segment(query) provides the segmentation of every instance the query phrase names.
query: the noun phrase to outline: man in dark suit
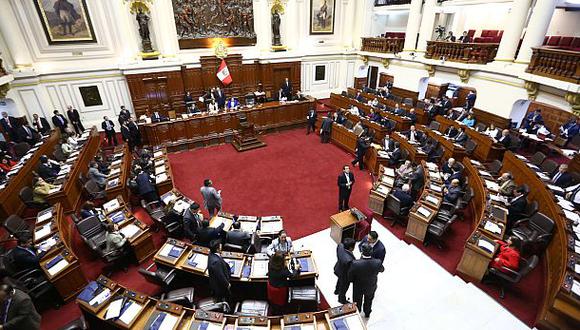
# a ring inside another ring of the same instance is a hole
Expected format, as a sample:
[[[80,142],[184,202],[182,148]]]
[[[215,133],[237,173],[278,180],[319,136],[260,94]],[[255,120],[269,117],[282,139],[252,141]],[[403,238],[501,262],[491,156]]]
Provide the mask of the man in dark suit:
[[[566,164],[562,164],[559,166],[559,170],[555,174],[550,181],[551,181],[551,183],[562,188],[566,188],[572,184],[573,179],[572,175],[568,172],[568,165]]]
[[[51,128],[47,120],[43,117],[39,117],[38,114],[33,114],[32,124],[35,129],[40,133],[44,135],[50,134]]]
[[[292,94],[292,85],[287,76],[281,87],[282,93],[282,97],[284,97],[288,100],[291,100]]]
[[[401,189],[395,189],[393,193],[393,196],[397,198],[400,202],[400,207],[402,208],[406,208],[410,207],[414,204],[414,200],[410,194],[410,185],[408,184],[404,184]]]
[[[104,116],[103,119],[101,126],[105,133],[108,145],[111,146],[116,146],[117,144],[116,133],[114,128],[115,124],[106,116]]]
[[[443,134],[445,137],[449,138],[453,138],[458,134],[458,130],[453,126],[449,126],[445,131]]]
[[[20,238],[18,240],[18,244],[10,253],[13,260],[13,264],[15,268],[18,272],[26,270],[36,269],[40,269],[40,261],[46,252],[39,253],[32,243],[31,235],[25,234],[19,234]]]
[[[53,111],[54,115],[52,118],[52,121],[54,125],[60,129],[61,133],[66,133],[66,128],[68,124],[68,120],[61,114],[60,114],[58,110]]]
[[[514,223],[524,217],[523,213],[526,211],[527,205],[526,191],[524,187],[520,186],[514,190],[513,195],[515,196],[505,205],[508,207],[507,226],[507,230],[511,229]]]
[[[194,242],[196,238],[199,231],[202,227],[203,216],[200,211],[200,205],[195,202],[189,205],[191,206],[184,212],[183,219],[183,227],[185,236]]]
[[[315,109],[314,108],[310,108],[308,113],[307,114],[306,118],[307,120],[307,135],[309,135],[311,131],[314,132],[315,132],[315,125],[317,117],[317,113]]]
[[[413,143],[419,143],[423,138],[423,133],[419,131],[417,131],[415,126],[413,124],[410,128],[410,130],[404,133],[408,140]]]
[[[54,181],[60,171],[60,167],[57,162],[51,160],[45,155],[40,156],[40,163],[37,170],[38,175],[45,181],[50,182]]]
[[[462,184],[463,180],[463,176],[461,170],[462,169],[458,166],[454,166],[451,168],[452,172],[445,180],[445,184],[448,186],[452,184],[450,183],[454,180],[459,180],[460,185]]]
[[[359,249],[362,253],[362,248],[364,244],[370,245],[372,249],[371,257],[377,259],[381,261],[381,264],[384,260],[386,255],[386,251],[385,247],[382,242],[378,238],[378,233],[375,231],[370,231],[369,234],[362,239],[359,245]]]
[[[395,141],[391,139],[390,140],[390,136],[387,132],[383,141],[383,149],[388,152],[393,151],[395,147]]]
[[[17,132],[20,141],[26,142],[32,146],[33,145],[37,143],[40,139],[39,133],[27,124],[26,124],[19,127]]]
[[[210,254],[208,258],[208,263],[209,285],[214,299],[219,302],[225,301],[227,302],[231,295],[230,290],[231,285],[230,282],[231,272],[230,267],[227,262],[225,262],[219,253],[221,249],[219,242],[215,241],[210,244]]]
[[[362,170],[364,169],[364,158],[368,149],[370,146],[370,139],[363,135],[359,137],[358,136],[356,150],[355,149],[356,154],[356,158],[352,161],[352,165],[355,166],[358,162],[359,166],[359,169]]]
[[[8,135],[13,142],[19,142],[18,132],[17,131],[19,126],[20,126],[15,117],[9,116],[7,112],[2,112],[2,118],[0,119],[0,123],[4,132]]]
[[[445,174],[451,175],[453,172],[453,167],[455,167],[456,162],[454,158],[449,158],[442,166],[442,172]]]
[[[541,114],[541,109],[537,109],[532,112],[528,114],[525,120],[525,122],[523,126],[524,129],[528,130],[534,127],[535,126],[543,123],[543,118]]]
[[[226,100],[226,96],[224,92],[219,88],[221,87],[216,87],[214,94],[214,97],[217,103],[219,108],[222,109],[225,107]]]
[[[414,126],[417,120],[417,116],[415,111],[416,110],[412,108],[408,111],[410,112],[406,114],[407,117],[411,119],[411,124]]]
[[[476,96],[475,92],[471,90],[467,95],[466,98],[466,108],[468,109],[472,109],[476,100]]]
[[[72,106],[68,106],[67,115],[77,134],[77,135],[81,135],[84,130],[84,127],[81,122],[80,115],[77,109],[74,109]]]
[[[131,153],[134,149],[135,145],[135,141],[134,141],[129,128],[126,121],[121,120],[121,132],[122,140],[127,143],[129,147],[129,150]]]
[[[442,115],[446,114],[452,107],[452,105],[448,97],[447,96],[443,96],[443,98],[441,102],[441,108],[439,114]]]
[[[39,330],[40,328],[41,317],[36,310],[30,297],[24,292],[19,289],[13,287],[9,284],[0,284],[0,306],[3,306],[0,310],[0,330]]]
[[[395,142],[395,146],[392,152],[389,152],[387,153],[389,158],[388,163],[391,166],[396,166],[398,163],[402,155],[401,156],[400,144],[399,142]]]
[[[356,94],[354,99],[359,102],[363,102],[364,101],[364,97],[362,96],[360,92],[356,92],[358,93]]]
[[[321,139],[321,143],[329,143],[331,134],[332,126],[333,122],[331,113],[329,111],[326,116],[323,120],[321,124],[320,135]]]
[[[352,189],[352,187],[355,183],[355,179],[354,175],[350,171],[349,165],[343,165],[343,171],[338,177],[337,182],[339,189],[339,208],[338,206],[339,211],[342,211],[350,209],[349,204],[349,200]]]
[[[453,138],[453,141],[459,144],[463,144],[468,138],[467,134],[464,132],[464,128],[463,127],[459,127],[457,135]]]
[[[420,192],[423,187],[425,180],[424,176],[425,176],[424,170],[421,164],[417,164],[419,165],[416,165],[410,179],[411,189],[412,196],[416,196]]]
[[[202,228],[198,231],[197,240],[197,244],[206,247],[210,247],[211,242],[216,241],[220,244],[225,234],[223,230],[225,224],[221,224],[217,228],[209,227],[209,220],[206,219],[202,221]]]
[[[469,36],[467,31],[464,31],[462,35],[462,36],[459,37],[459,42],[464,43],[470,43],[471,41],[471,40],[470,36]]]
[[[348,303],[346,297],[346,293],[350,284],[348,280],[348,273],[351,263],[356,259],[353,253],[355,245],[355,240],[349,237],[345,238],[343,243],[338,244],[336,252],[337,254],[337,261],[334,267],[334,273],[337,277],[337,281],[335,289],[334,294],[338,295],[338,299],[339,303],[344,304]]]
[[[120,111],[118,121],[119,119],[119,124],[122,124],[122,122],[127,121],[131,116],[130,112],[126,108],[123,104]]]
[[[449,186],[444,188],[443,190],[444,198],[445,201],[451,203],[451,204],[455,204],[459,198],[461,194],[461,189],[459,185],[460,184],[459,180],[455,179],[453,180],[452,180]]]
[[[130,135],[132,138],[135,144],[135,146],[141,146],[142,142],[141,132],[140,131],[138,125],[137,125],[132,117],[129,117],[127,121],[127,126],[129,129]]]
[[[509,133],[509,130],[505,129],[504,129],[501,134],[501,136],[498,140],[498,142],[502,144],[506,149],[510,147],[511,143],[511,137]]]
[[[232,224],[232,229],[226,233],[226,243],[232,245],[241,247],[244,252],[248,251],[251,241],[251,237],[249,233],[241,230],[241,224],[238,220]]]
[[[369,244],[362,244],[361,249],[362,255],[361,259],[354,260],[351,265],[348,274],[349,281],[353,283],[353,300],[364,312],[366,318],[370,317],[372,310],[372,304],[377,286],[378,273],[383,272],[384,268],[381,261],[371,257],[373,249]]]
[[[137,186],[139,194],[139,196],[143,199],[148,203],[158,201],[159,197],[156,190],[155,181],[147,171],[141,170],[137,176],[136,181]]]

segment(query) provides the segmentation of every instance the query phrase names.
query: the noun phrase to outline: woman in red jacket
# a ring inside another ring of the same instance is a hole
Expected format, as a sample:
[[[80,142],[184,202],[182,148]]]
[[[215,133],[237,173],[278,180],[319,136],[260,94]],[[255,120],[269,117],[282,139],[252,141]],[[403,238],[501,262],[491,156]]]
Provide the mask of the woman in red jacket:
[[[506,242],[495,240],[499,245],[499,250],[495,259],[491,263],[490,267],[495,268],[503,272],[508,272],[501,267],[505,267],[518,272],[519,267],[520,255],[521,244],[520,240],[515,237],[510,236]]]
[[[3,157],[0,161],[0,168],[6,172],[8,172],[13,168],[16,163],[7,157]]]

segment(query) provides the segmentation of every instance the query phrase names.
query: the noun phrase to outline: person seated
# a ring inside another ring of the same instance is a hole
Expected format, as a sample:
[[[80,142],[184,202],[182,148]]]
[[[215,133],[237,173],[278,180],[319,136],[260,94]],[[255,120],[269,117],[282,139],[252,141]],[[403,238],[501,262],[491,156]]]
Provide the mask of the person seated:
[[[205,218],[202,222],[202,228],[198,231],[197,236],[197,244],[202,246],[209,247],[212,243],[212,241],[217,241],[221,242],[225,234],[223,229],[226,224],[222,223],[216,228],[210,227],[210,222]]]
[[[513,196],[514,189],[516,188],[516,184],[511,173],[507,172],[505,172],[500,176],[498,180],[499,188],[499,194],[503,196],[509,197]]]
[[[84,219],[94,216],[99,216],[99,213],[94,204],[92,201],[85,201],[81,207],[80,214],[81,220]]]
[[[183,223],[184,235],[192,241],[195,241],[199,232],[202,227],[202,223],[204,218],[201,212],[200,205],[195,202],[190,204],[189,208],[184,211],[183,218]]]
[[[40,162],[39,166],[37,170],[38,175],[45,181],[53,181],[57,177],[60,170],[60,166],[59,163],[53,160],[49,159],[45,154],[40,157]]]
[[[67,157],[74,151],[74,147],[69,144],[66,138],[62,138],[64,139],[61,139],[60,147],[62,152],[65,157]]]
[[[166,121],[170,119],[157,111],[155,111],[152,115],[151,117],[151,121],[154,123],[165,121]]]
[[[534,126],[533,127],[529,133],[531,134],[535,134],[539,137],[542,138],[551,137],[552,135],[548,128],[542,123],[538,124],[537,124]]]
[[[241,230],[241,224],[239,221],[235,221],[232,225],[232,229],[226,233],[226,244],[229,244],[241,247],[242,251],[247,252],[250,245],[251,241],[251,235],[247,232]]]
[[[460,127],[459,126],[457,135],[453,138],[453,140],[455,143],[462,144],[467,141],[468,137],[466,133],[465,132],[463,127]]]
[[[558,170],[551,179],[550,182],[553,184],[562,188],[566,188],[572,185],[573,181],[573,177],[572,176],[568,171],[568,165],[566,164],[561,164]]]
[[[343,125],[347,120],[347,119],[343,111],[342,110],[338,110],[336,113],[335,111],[334,118],[335,116],[334,121],[338,124],[339,124]]]
[[[452,109],[450,111],[454,113],[455,114],[453,118],[450,119],[454,120],[464,123],[464,120],[468,118],[471,113],[468,109],[464,108],[462,108],[462,109],[459,113],[457,112]]]
[[[462,120],[462,123],[467,126],[471,128],[473,128],[475,125],[475,119],[474,119],[472,114],[468,114],[466,118]]]
[[[98,168],[98,163],[97,165],[96,161],[91,161],[89,165],[89,169],[87,173],[87,177],[89,180],[93,180],[101,189],[104,189],[106,185],[108,176],[100,172]]]
[[[279,234],[278,238],[274,239],[271,243],[267,248],[267,255],[271,256],[278,252],[285,254],[289,254],[289,253],[293,252],[293,246],[291,238],[287,236],[287,233],[282,229]]]
[[[518,238],[514,236],[509,236],[506,242],[499,240],[495,240],[496,243],[498,243],[499,247],[497,254],[489,266],[498,270],[505,273],[510,273],[509,270],[504,269],[504,267],[509,269],[513,271],[518,271],[519,269],[521,242]]]
[[[377,98],[375,98],[371,101],[369,101],[369,105],[373,107],[377,107],[379,104],[379,102]]]
[[[413,170],[412,162],[409,160],[407,160],[395,171],[397,175],[405,180],[412,174]]]
[[[445,183],[446,186],[449,186],[453,180],[458,180],[460,185],[462,184],[463,180],[463,176],[461,172],[461,168],[458,166],[453,166],[452,169],[452,173],[446,178]]]
[[[411,108],[407,114],[406,116],[410,119],[411,119],[411,124],[414,125],[415,125],[416,121],[417,121],[417,117],[416,112],[414,108]]]
[[[213,115],[218,113],[219,112],[219,108],[218,104],[215,99],[211,99],[207,105],[206,106],[206,107],[208,114]]]
[[[507,149],[511,146],[511,139],[510,132],[508,129],[504,129],[501,133],[501,135],[497,141],[497,142],[501,144]]]
[[[454,36],[452,31],[448,31],[448,35],[446,36],[444,40],[450,42],[454,42],[456,41],[456,37]]]
[[[0,330],[16,330],[25,329],[36,330],[41,328],[41,316],[37,311],[30,296],[24,291],[19,288],[15,288],[10,284],[5,283],[0,285],[0,306],[3,306],[3,313],[2,322],[0,325]]]
[[[464,31],[462,35],[462,36],[459,37],[459,42],[464,43],[470,43],[471,41],[471,37],[469,36],[467,31]]]
[[[531,130],[534,126],[538,124],[543,123],[543,118],[541,114],[541,110],[539,109],[535,109],[535,110],[527,115],[524,121],[523,128],[527,130]]]
[[[0,163],[0,169],[1,169],[6,172],[6,173],[11,171],[12,169],[17,163],[11,159],[11,157],[7,155],[5,155],[1,158]]]
[[[263,87],[262,83],[258,83],[257,89],[254,93],[255,96],[258,103],[264,103],[266,98],[266,94],[264,90],[263,91]]]
[[[361,116],[361,113],[358,107],[354,105],[351,105],[351,106],[348,111],[352,114],[357,116]]]
[[[493,123],[491,123],[489,127],[487,127],[485,131],[482,133],[494,139],[497,139],[501,137],[502,132],[498,127],[497,129]]]
[[[449,126],[445,131],[444,134],[443,132],[444,137],[449,138],[453,138],[458,134],[458,130],[453,126]]]
[[[301,271],[300,263],[295,263],[295,266],[291,271],[286,264],[286,255],[282,252],[278,251],[272,255],[269,261],[268,266],[267,296],[271,307],[274,307],[275,312],[281,313],[284,309],[285,305],[288,304],[288,294],[289,280],[297,277]]]
[[[397,105],[396,103],[395,108],[393,112],[396,115],[401,116],[405,115],[405,110],[401,108],[400,107],[398,103]]]
[[[507,230],[510,230],[515,222],[523,218],[523,214],[527,208],[526,189],[522,186],[518,186],[513,192],[513,197],[505,204],[508,208],[507,225]]]
[[[62,136],[64,137],[62,138],[66,138],[67,143],[73,147],[74,148],[78,147],[79,143],[77,139],[71,134],[67,134]]]
[[[33,243],[31,234],[27,232],[24,234],[20,234],[17,242],[17,246],[10,252],[13,260],[13,264],[16,271],[20,272],[25,270],[40,269],[40,261],[46,252],[37,250]]]
[[[391,95],[389,89],[388,90],[387,86],[382,86],[384,87],[380,87],[377,91],[379,96],[386,98],[390,98]]]
[[[102,154],[97,154],[94,159],[94,160],[97,164],[99,172],[103,173],[104,174],[108,174],[110,171],[110,167],[109,169],[110,164],[103,156]]]
[[[576,117],[578,118],[571,118],[567,123],[563,125],[559,128],[560,136],[561,137],[565,139],[566,139],[568,143],[572,138],[578,134],[579,134],[580,128],[580,117]]]
[[[137,184],[139,192],[139,196],[147,202],[145,203],[149,203],[160,200],[159,198],[155,184],[155,180],[148,172],[141,169],[136,179]]]
[[[436,145],[437,145],[436,141],[431,139],[427,139],[425,144],[420,147],[419,149],[425,153],[426,155],[427,153],[427,158],[432,158],[430,157],[434,155],[436,149]]]
[[[389,152],[387,152],[388,158],[389,158],[388,163],[390,166],[394,166],[397,165],[402,155],[401,156],[400,144],[399,142],[395,142],[393,151]]]
[[[444,188],[443,190],[444,200],[452,204],[455,204],[460,197],[461,195],[460,181],[458,179],[454,179],[449,186]]]
[[[397,198],[400,202],[400,207],[402,208],[406,208],[410,207],[414,204],[414,200],[411,196],[411,189],[409,184],[404,184],[401,189],[397,189],[393,192],[393,196]]]
[[[238,99],[232,96],[228,101],[226,104],[226,109],[230,111],[237,110],[240,105]]]
[[[186,113],[189,114],[196,114],[201,113],[201,111],[198,107],[196,102],[193,102],[189,107],[188,105],[187,109]]]
[[[391,139],[390,140],[390,135],[387,133],[386,133],[384,138],[382,147],[383,149],[384,150],[388,152],[393,151],[395,147],[395,141]]]
[[[453,169],[456,165],[456,161],[454,158],[450,158],[442,165],[442,169],[441,169],[444,175],[444,178],[446,178],[453,173]]]
[[[120,232],[117,224],[108,223],[105,227],[106,231],[105,241],[106,243],[106,248],[105,253],[109,256],[123,256],[123,259],[129,254],[127,250],[129,246],[127,238]],[[122,266],[124,272],[127,272],[127,260],[123,260]]]
[[[375,109],[371,109],[371,114],[370,112],[369,120],[373,121],[374,122],[380,122],[382,120],[382,116],[378,113],[380,112],[373,110]]]
[[[364,97],[362,96],[360,92],[357,92],[357,93],[354,98],[355,100],[359,102],[363,102],[364,101]]]
[[[51,194],[49,193],[54,189],[58,188],[58,186],[51,184],[47,182],[41,177],[35,177],[33,180],[33,200],[35,203],[42,204],[46,203],[46,197]]]
[[[413,124],[410,128],[410,130],[404,133],[404,134],[409,141],[409,142],[414,143],[419,143],[423,138],[423,133],[419,131],[417,131],[415,126]]]

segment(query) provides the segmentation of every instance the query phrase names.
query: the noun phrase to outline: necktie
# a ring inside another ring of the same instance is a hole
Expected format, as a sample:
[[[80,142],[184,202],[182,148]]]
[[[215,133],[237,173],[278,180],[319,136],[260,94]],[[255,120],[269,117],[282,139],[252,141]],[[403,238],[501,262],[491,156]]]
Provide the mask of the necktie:
[[[24,126],[24,128],[27,134],[27,136],[31,136],[29,128],[26,126]]]

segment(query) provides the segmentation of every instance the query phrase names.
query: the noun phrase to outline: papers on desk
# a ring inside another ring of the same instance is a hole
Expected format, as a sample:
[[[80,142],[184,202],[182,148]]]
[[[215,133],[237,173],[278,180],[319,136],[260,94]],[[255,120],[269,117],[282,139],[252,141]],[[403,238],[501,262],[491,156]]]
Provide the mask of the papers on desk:
[[[48,272],[51,276],[53,276],[57,274],[69,265],[69,262],[61,256],[58,256],[62,258],[62,259],[55,264],[48,268],[47,268]],[[47,262],[47,267],[51,263],[50,261],[48,264]]]
[[[164,165],[160,166],[159,166],[155,168],[155,175],[156,175],[166,172],[166,169]]]
[[[333,319],[330,321],[332,330],[362,330],[366,328],[362,322],[358,313],[354,313],[343,317]]]
[[[155,152],[153,156],[155,157],[153,158],[157,158],[163,156],[163,151],[159,151]]]
[[[383,185],[379,185],[376,189],[375,191],[379,194],[380,194],[386,197],[390,192],[391,191],[390,187]]]
[[[428,201],[430,203],[434,204],[438,204],[439,201],[440,200],[435,197],[430,195],[427,195],[426,197],[426,201]]]
[[[575,273],[580,274],[580,264],[575,264],[574,269]]]
[[[264,233],[276,233],[280,232],[283,228],[283,225],[281,221],[262,221],[261,224],[261,232]]]
[[[479,239],[478,242],[477,246],[485,250],[490,253],[493,253],[494,251],[494,244],[484,239]]]
[[[251,276],[252,277],[266,277],[268,272],[268,265],[269,259],[259,259],[259,260],[254,258],[252,265]]]
[[[239,215],[238,217],[238,221],[257,221],[257,217],[255,216],[251,216]]]
[[[108,213],[115,210],[120,207],[120,203],[119,202],[116,198],[112,200],[103,204],[103,209],[104,209],[106,213]]]
[[[120,231],[125,237],[130,239],[131,238],[140,230],[140,228],[134,224],[130,224],[120,229]]]
[[[564,193],[565,192],[564,189],[558,186],[553,185],[551,184],[547,184],[547,187],[552,190],[558,192]]]
[[[53,188],[49,190],[49,194],[52,194],[57,192],[61,190],[62,186],[63,185],[58,185]]]
[[[104,290],[92,299],[89,301],[89,305],[94,306],[98,306],[111,296],[111,292],[109,288],[105,288]]]
[[[44,225],[35,231],[35,240],[39,240],[45,237],[51,233],[51,229],[52,223],[47,223],[49,224]]]
[[[252,233],[256,231],[258,223],[257,221],[238,221],[240,222],[241,230],[250,233]]]
[[[110,177],[116,175],[120,173],[121,169],[119,168],[115,168],[111,170],[108,176]]]
[[[266,221],[278,221],[282,220],[282,217],[278,215],[276,216],[265,216],[261,217],[261,220]]]
[[[199,253],[193,253],[193,255],[189,258],[187,263],[192,267],[205,271],[207,269],[208,263],[208,255],[203,254]]]
[[[564,209],[570,211],[574,211],[575,209],[574,205],[570,202],[564,199],[560,198],[558,202],[558,206],[559,205]]]
[[[118,160],[116,160],[111,163],[111,167],[112,165],[113,167],[121,164],[122,160],[120,159]]]
[[[57,241],[55,238],[52,237],[45,240],[38,245],[37,248],[42,251],[47,251],[51,249],[52,247],[56,245]]]
[[[575,223],[578,223],[579,219],[580,221],[580,217],[577,213],[569,211],[564,209],[564,213],[567,218]]]
[[[159,255],[163,257],[167,257],[176,258],[182,253],[184,249],[169,243],[166,243],[159,252]]]
[[[491,173],[488,172],[483,170],[479,170],[479,172],[480,174],[485,176],[492,177]]]
[[[491,194],[490,197],[491,200],[494,201],[504,203],[504,204],[507,203],[507,198],[503,196],[499,195],[495,195]]]
[[[492,181],[486,180],[485,179],[485,184],[487,188],[493,191],[499,191],[500,187],[497,183]]]
[[[220,216],[216,216],[215,218],[210,221],[210,227],[215,228],[219,227],[222,224],[224,224],[224,230],[228,230],[231,226],[233,224],[233,220],[231,219],[225,218]]]
[[[36,224],[41,223],[52,218],[53,214],[52,213],[52,208],[46,211],[42,211],[37,215],[37,219]]]
[[[441,178],[441,174],[439,172],[435,172],[429,171],[429,177],[432,179],[439,179]]]
[[[427,162],[426,165],[429,169],[430,170],[434,171],[438,171],[438,169],[439,169],[437,164],[431,162]]]
[[[394,183],[394,179],[392,177],[386,176],[382,176],[381,178],[381,182],[386,185],[392,187],[393,187]]]
[[[386,158],[388,159],[389,157],[388,152],[387,152],[383,150],[379,150],[377,153],[378,157],[381,158]]]
[[[443,188],[439,186],[432,183],[430,185],[430,189],[437,192],[442,192]]]
[[[115,178],[113,179],[108,181],[107,183],[107,187],[117,187],[115,186],[119,185],[120,180],[119,178]]]
[[[161,173],[158,175],[156,175],[155,180],[156,184],[162,183],[168,179],[168,177],[166,173]]]
[[[471,163],[475,165],[480,166],[482,165],[481,162],[480,162],[476,160],[470,160]]]
[[[129,301],[128,304],[130,304],[124,311],[120,316],[119,319],[122,322],[128,325],[134,320],[143,308],[143,306],[133,301]]]
[[[178,198],[177,197],[173,192],[169,192],[169,193],[163,195],[161,198],[164,204],[167,205],[174,200]]]
[[[384,174],[388,176],[394,177],[395,176],[395,172],[394,169],[390,168],[384,168]]]
[[[561,149],[562,153],[567,157],[571,157],[578,153],[578,150],[568,149]]]
[[[436,134],[441,136],[442,134],[442,133],[436,130],[432,130],[432,132],[434,132]]]
[[[428,209],[422,206],[420,206],[417,210],[417,212],[423,216],[423,217],[427,218],[431,215],[431,211]]]
[[[571,290],[575,295],[580,296],[580,282],[576,280],[574,280]]]
[[[550,181],[550,177],[544,173],[542,172],[536,172],[536,173],[540,178],[541,179],[545,181]]]
[[[180,214],[186,209],[191,205],[183,200],[178,200],[174,205],[173,210]]]
[[[497,234],[501,234],[502,228],[495,223],[490,221],[486,221],[485,226],[484,224],[484,229],[492,233]]]
[[[156,160],[154,163],[154,165],[155,167],[164,166],[165,162],[165,160],[163,159],[158,159],[160,160]]]

